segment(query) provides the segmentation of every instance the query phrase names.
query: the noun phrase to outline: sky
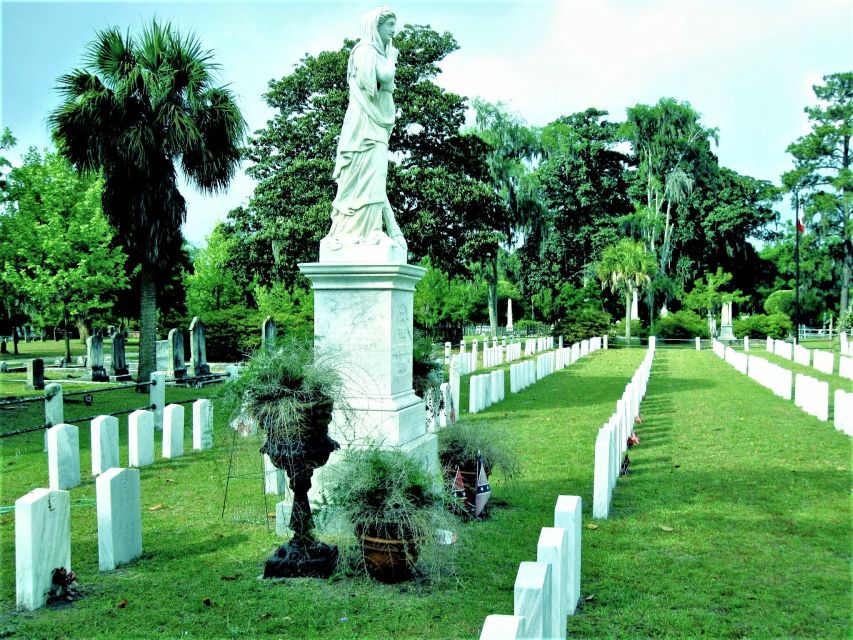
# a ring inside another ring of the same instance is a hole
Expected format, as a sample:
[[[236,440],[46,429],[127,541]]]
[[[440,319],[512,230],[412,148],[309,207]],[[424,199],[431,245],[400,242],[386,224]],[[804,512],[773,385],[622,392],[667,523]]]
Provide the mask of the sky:
[[[539,0],[410,2],[390,0],[400,24],[425,24],[454,35],[460,48],[443,61],[437,84],[460,95],[502,102],[532,125],[542,126],[559,117],[594,107],[609,111],[611,120],[624,120],[626,109],[638,103],[652,104],[665,96],[692,103],[706,126],[719,128],[719,163],[738,172],[777,183],[781,174],[792,167],[786,147],[810,128],[803,108],[816,102],[812,88],[826,74],[853,70],[853,0]],[[269,81],[287,75],[304,55],[339,49],[344,39],[358,37],[362,16],[378,2],[273,2],[49,2],[0,0],[2,44],[0,73],[0,128],[10,127],[19,144],[8,156],[14,164],[28,147],[50,148],[46,115],[60,103],[55,80],[83,62],[83,52],[99,30],[113,26],[136,31],[155,15],[183,32],[192,30],[221,66],[219,83],[231,85],[251,132],[263,128],[274,113],[262,100]],[[226,193],[207,197],[186,185],[182,190],[188,202],[187,239],[200,246],[217,221],[250,197],[255,184],[241,170]]]

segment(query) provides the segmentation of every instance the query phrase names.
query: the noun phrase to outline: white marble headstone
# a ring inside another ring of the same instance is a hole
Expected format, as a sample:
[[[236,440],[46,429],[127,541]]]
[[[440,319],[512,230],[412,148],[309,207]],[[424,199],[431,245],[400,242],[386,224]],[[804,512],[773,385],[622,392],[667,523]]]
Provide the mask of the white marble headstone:
[[[103,415],[95,418],[90,422],[92,475],[96,476],[114,467],[119,467],[119,419],[114,416]]]
[[[153,412],[141,409],[131,413],[128,418],[128,454],[130,467],[141,467],[151,465],[154,461],[154,417]]]
[[[566,635],[566,623],[568,612],[568,573],[566,564],[569,555],[567,533],[565,529],[553,527],[542,527],[537,546],[537,562],[550,564],[551,570],[551,614],[548,633],[546,637],[564,639]]]
[[[48,429],[48,451],[49,485],[51,489],[68,489],[78,486],[81,480],[80,465],[79,436],[79,430],[77,426],[69,424],[60,424]]]
[[[126,469],[113,467],[101,474],[96,481],[99,564],[100,571],[111,571],[118,565],[131,561],[142,554],[142,535],[140,473],[138,469]]]
[[[580,496],[572,496],[560,495],[556,501],[554,516],[554,526],[564,529],[567,535],[568,554],[567,563],[568,580],[567,609],[568,616],[574,614],[580,598],[581,564],[582,502]]]
[[[184,444],[184,417],[185,411],[183,405],[172,404],[165,406],[164,413],[164,418],[162,438],[162,458],[174,458],[183,456]]]
[[[523,617],[523,631],[521,637],[530,640],[546,638],[550,626],[552,601],[551,588],[550,564],[535,562],[521,562],[519,567],[514,585],[514,615]]]
[[[213,406],[210,400],[206,399],[199,399],[194,402],[192,406],[193,424],[193,450],[204,450],[211,449],[213,445]]]
[[[68,491],[37,488],[15,501],[15,549],[16,601],[18,610],[34,610],[44,605],[52,582],[52,573],[55,568],[71,569],[70,526],[70,495]]]

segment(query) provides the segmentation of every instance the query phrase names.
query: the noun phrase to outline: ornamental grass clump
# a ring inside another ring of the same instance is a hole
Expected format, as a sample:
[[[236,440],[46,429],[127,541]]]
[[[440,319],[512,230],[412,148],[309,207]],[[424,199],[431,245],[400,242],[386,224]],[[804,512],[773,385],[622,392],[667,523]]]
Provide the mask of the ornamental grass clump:
[[[331,420],[332,406],[343,410],[342,380],[332,356],[317,352],[311,341],[292,338],[277,340],[274,346],[263,346],[254,353],[235,381],[223,386],[224,399],[234,418],[253,420],[266,434],[267,442],[274,442],[288,449],[298,448],[305,439],[327,428]]]
[[[466,468],[475,465],[477,456],[481,457],[487,474],[491,474],[496,467],[506,479],[512,480],[520,472],[520,464],[516,455],[500,429],[494,428],[487,420],[476,421],[461,421],[439,432],[439,457],[446,477],[452,479],[457,467]]]
[[[418,573],[421,577],[437,578],[452,564],[447,540],[459,523],[446,509],[449,498],[442,489],[438,477],[426,470],[422,464],[400,451],[370,448],[362,450],[347,450],[335,471],[333,479],[324,489],[324,498],[330,508],[324,511],[324,516],[336,518],[355,536],[349,548],[350,567],[367,572],[381,581],[395,582]],[[404,560],[404,566],[385,566],[383,562],[394,563],[394,556]]]

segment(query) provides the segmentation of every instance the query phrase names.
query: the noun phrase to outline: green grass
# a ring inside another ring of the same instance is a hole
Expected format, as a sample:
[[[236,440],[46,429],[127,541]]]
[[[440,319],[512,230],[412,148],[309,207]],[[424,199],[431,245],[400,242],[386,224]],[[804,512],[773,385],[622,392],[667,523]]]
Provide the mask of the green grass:
[[[215,449],[142,469],[144,558],[109,574],[98,573],[95,510],[87,453],[81,462],[86,482],[72,491],[72,562],[86,596],[70,606],[24,614],[14,614],[14,515],[0,515],[0,629],[21,637],[262,637],[387,638],[432,637],[477,638],[486,615],[512,612],[512,590],[518,562],[535,559],[539,528],[551,525],[557,494],[581,495],[586,523],[590,519],[594,438],[645,353],[640,349],[600,351],[476,416],[506,433],[525,467],[513,484],[493,477],[493,501],[498,504],[487,521],[462,525],[456,574],[438,582],[386,586],[361,577],[327,581],[303,579],[277,583],[258,580],[265,558],[281,541],[268,530],[259,463],[256,438],[238,439],[234,473],[224,519],[220,514],[232,440],[223,416],[216,414]],[[662,350],[657,355],[639,429],[642,445],[632,450],[632,474],[619,480],[609,519],[583,531],[583,606],[569,622],[569,634],[578,637],[850,637],[850,444],[846,437],[774,396],[715,357],[710,351]],[[41,433],[0,440],[3,506],[48,480]],[[196,395],[200,391],[169,389],[167,399]],[[81,430],[81,447],[88,452],[88,428]]]

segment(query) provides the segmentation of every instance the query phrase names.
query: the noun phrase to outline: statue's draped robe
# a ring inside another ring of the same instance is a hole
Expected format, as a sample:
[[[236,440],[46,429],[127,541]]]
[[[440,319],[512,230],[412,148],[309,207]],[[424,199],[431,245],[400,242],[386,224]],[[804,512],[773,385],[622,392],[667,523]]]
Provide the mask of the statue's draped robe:
[[[399,233],[386,192],[388,160],[388,143],[395,119],[393,96],[394,85],[393,76],[385,82],[379,80],[377,70],[380,65],[388,66],[384,49],[378,34],[378,14],[374,12],[366,19],[365,32],[351,53],[348,65],[349,102],[339,140],[333,176],[338,184],[337,194],[333,202],[332,223],[329,235],[344,243],[377,242],[382,235],[383,219],[389,223],[389,235],[393,237]]]

